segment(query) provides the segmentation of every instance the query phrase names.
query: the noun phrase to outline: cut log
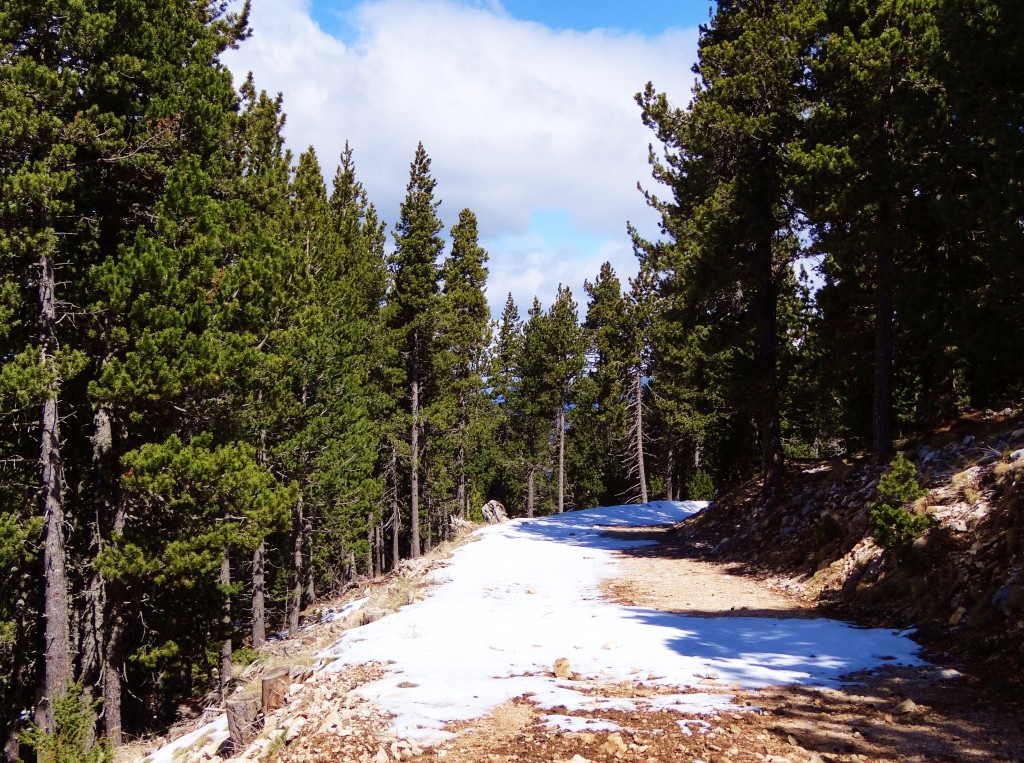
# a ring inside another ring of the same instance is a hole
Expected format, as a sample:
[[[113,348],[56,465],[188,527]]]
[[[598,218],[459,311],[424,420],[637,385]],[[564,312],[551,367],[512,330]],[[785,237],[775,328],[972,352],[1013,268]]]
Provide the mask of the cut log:
[[[228,699],[225,704],[228,723],[229,737],[234,751],[239,752],[247,748],[257,734],[261,725],[261,720],[259,715],[260,703],[259,697],[254,694],[248,694]]]
[[[291,675],[289,667],[282,667],[267,673],[262,680],[262,707],[264,715],[268,715],[275,710],[283,706],[286,700],[291,683]]]

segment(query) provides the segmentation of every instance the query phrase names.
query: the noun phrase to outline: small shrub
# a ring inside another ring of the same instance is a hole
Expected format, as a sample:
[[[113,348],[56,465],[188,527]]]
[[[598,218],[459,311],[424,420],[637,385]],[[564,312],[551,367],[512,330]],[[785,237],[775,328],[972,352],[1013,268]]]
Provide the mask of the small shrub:
[[[887,548],[904,548],[923,533],[929,523],[928,517],[912,513],[906,507],[928,493],[917,483],[915,466],[900,453],[892,463],[888,472],[880,479],[877,492],[878,499],[870,514],[872,532],[879,544]]]
[[[81,685],[77,684],[69,688],[67,693],[54,701],[54,713],[55,729],[52,735],[34,724],[21,735],[21,741],[35,752],[37,763],[113,763],[113,749],[107,744],[93,744],[93,729],[96,719],[95,709],[101,702],[88,700],[83,694]]]
[[[241,647],[232,651],[232,663],[237,666],[247,666],[254,662],[263,660],[265,657],[259,650],[249,647]]]
[[[698,468],[691,477],[686,485],[687,495],[689,500],[702,501],[709,501],[714,497],[715,489],[713,481],[710,475],[702,469]]]

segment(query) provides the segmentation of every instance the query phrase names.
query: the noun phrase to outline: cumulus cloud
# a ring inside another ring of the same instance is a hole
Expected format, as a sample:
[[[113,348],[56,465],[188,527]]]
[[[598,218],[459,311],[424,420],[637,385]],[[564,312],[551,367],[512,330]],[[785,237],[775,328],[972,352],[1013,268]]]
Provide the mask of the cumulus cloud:
[[[296,152],[314,145],[329,178],[346,139],[353,145],[359,175],[384,218],[393,223],[407,182],[409,163],[420,140],[431,157],[443,219],[450,225],[463,207],[471,207],[479,218],[482,239],[491,251],[492,279],[511,285],[516,300],[527,307],[535,292],[549,302],[559,281],[571,284],[581,302],[583,278],[593,276],[603,258],[611,258],[629,275],[634,269],[624,225],[628,219],[653,233],[656,219],[635,189],[637,181],[648,182],[647,146],[654,136],[641,124],[633,96],[649,79],[679,100],[686,99],[693,77],[688,70],[695,57],[696,30],[668,30],[654,38],[609,31],[558,31],[510,17],[495,3],[465,5],[449,0],[379,0],[355,6],[344,41],[323,32],[311,18],[305,0],[266,0],[253,4],[253,37],[224,59],[239,79],[251,69],[260,88],[285,94],[287,144]],[[536,210],[562,210],[587,247],[556,246],[531,229]],[[499,311],[508,288],[493,282],[489,298]]]

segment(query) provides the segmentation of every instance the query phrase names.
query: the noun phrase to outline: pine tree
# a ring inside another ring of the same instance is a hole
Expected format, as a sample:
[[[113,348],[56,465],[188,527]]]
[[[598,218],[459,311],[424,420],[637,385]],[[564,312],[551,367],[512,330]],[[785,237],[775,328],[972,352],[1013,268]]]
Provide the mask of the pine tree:
[[[610,263],[605,262],[594,282],[586,281],[583,286],[590,299],[584,325],[587,343],[587,366],[577,385],[577,403],[569,414],[569,441],[575,494],[581,505],[607,505],[619,502],[627,489],[622,457],[625,453],[627,402],[624,386],[626,350],[622,333],[625,320],[625,303],[622,297],[621,284]]]
[[[485,298],[487,252],[478,244],[477,217],[467,208],[460,213],[458,223],[451,229],[452,245],[451,252],[444,262],[440,273],[443,283],[433,358],[433,401],[430,415],[439,431],[441,463],[451,464],[455,486],[454,504],[456,513],[464,519],[468,514],[471,489],[470,459],[480,440],[480,427],[483,422],[481,407],[485,403],[483,375],[490,338],[489,309]]]
[[[4,376],[41,407],[42,494],[47,518],[45,603],[48,652],[41,667],[44,697],[59,697],[71,679],[69,640],[72,627],[84,649],[80,661],[84,678],[92,684],[104,673],[109,680],[110,711],[105,713],[112,739],[120,735],[116,675],[99,665],[115,640],[119,605],[91,565],[91,553],[109,543],[122,512],[114,466],[125,445],[130,411],[86,384],[103,376],[126,342],[125,328],[111,321],[103,303],[93,305],[94,269],[136,246],[137,232],[155,230],[154,208],[174,172],[192,159],[211,160],[229,122],[235,100],[227,74],[217,63],[218,54],[244,36],[247,5],[236,18],[204,3],[187,3],[184,14],[134,1],[113,7],[86,1],[69,7],[19,2],[5,5],[0,17],[5,59],[0,80],[6,128],[0,147],[0,175],[3,179],[3,254],[16,280],[39,285],[40,302],[34,314],[17,304],[18,335],[9,337],[19,352],[4,357]],[[59,432],[58,421],[72,412],[81,422],[93,421],[93,431]],[[69,612],[68,587],[85,587],[80,600],[89,612]],[[95,516],[88,547],[81,544],[85,516]],[[52,714],[43,708],[43,728],[52,728]],[[81,321],[63,320],[68,312],[82,313]],[[4,288],[5,303],[19,289]]]
[[[665,288],[677,290],[694,350],[712,359],[733,390],[725,393],[735,411],[729,437],[736,444],[745,439],[743,417],[754,419],[765,489],[777,488],[783,472],[778,361],[780,338],[778,316],[781,291],[780,278],[792,254],[788,245],[794,223],[788,180],[791,170],[787,147],[794,140],[804,106],[799,86],[803,76],[803,52],[810,39],[815,2],[766,3],[732,0],[718,4],[710,26],[702,27],[693,101],[686,109],[676,109],[650,86],[638,97],[646,124],[656,131],[669,153],[655,164],[655,177],[671,187],[672,203],[648,197],[663,216],[663,226],[675,241],[672,247],[652,248],[654,266],[673,275]],[[736,390],[740,379],[754,379],[755,395]],[[725,348],[735,344],[737,353]]]
[[[437,215],[438,202],[434,198],[435,181],[430,174],[430,160],[420,142],[410,167],[410,178],[394,234],[396,248],[392,258],[393,281],[388,300],[388,325],[400,350],[405,366],[405,383],[408,389],[406,404],[402,410],[409,434],[410,516],[410,554],[414,559],[422,553],[420,530],[421,467],[423,416],[423,392],[428,380],[430,342],[436,327],[439,275],[437,262],[443,251],[442,224]],[[397,526],[392,529],[396,536],[400,530]]]
[[[870,414],[871,451],[876,462],[885,462],[892,453],[895,377],[899,339],[896,318],[901,303],[912,296],[899,285],[898,274],[922,261],[935,185],[927,175],[943,126],[941,88],[929,68],[941,45],[935,14],[937,3],[923,0],[914,3],[884,2],[873,5],[843,2],[832,4],[812,63],[815,103],[809,117],[807,146],[802,153],[807,171],[803,173],[804,205],[814,226],[817,245],[828,254],[820,302],[826,323],[839,327],[851,351],[847,357],[872,370]]]
[[[544,323],[546,318],[539,300],[535,297],[522,330],[516,369],[513,375],[515,383],[511,390],[509,399],[515,440],[522,444],[526,489],[526,516],[533,517],[538,510],[537,475],[549,464],[552,415],[558,405],[559,396],[547,376],[549,356],[547,352]]]
[[[491,409],[494,419],[492,425],[496,446],[496,466],[493,485],[497,492],[496,497],[506,505],[524,504],[522,486],[527,474],[525,450],[517,415],[518,392],[520,381],[518,374],[521,368],[523,348],[523,324],[511,293],[509,292],[498,323],[493,349],[491,353],[488,381],[491,389]]]

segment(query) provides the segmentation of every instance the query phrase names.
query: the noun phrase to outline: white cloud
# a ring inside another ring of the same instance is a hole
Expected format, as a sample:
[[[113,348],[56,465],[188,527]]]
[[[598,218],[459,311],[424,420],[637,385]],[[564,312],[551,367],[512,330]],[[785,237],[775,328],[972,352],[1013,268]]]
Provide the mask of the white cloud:
[[[352,23],[356,33],[347,44],[319,30],[304,0],[257,0],[252,13],[253,38],[224,58],[239,79],[252,69],[258,87],[285,94],[287,144],[296,152],[314,145],[329,178],[346,138],[354,148],[358,173],[384,218],[393,224],[408,176],[408,168],[418,140],[430,154],[444,221],[450,224],[463,206],[472,208],[479,218],[482,238],[491,241],[492,277],[514,285],[513,293],[526,311],[535,290],[547,303],[560,280],[570,284],[582,303],[582,280],[596,273],[602,246],[632,273],[625,224],[628,219],[653,232],[655,218],[635,189],[638,180],[648,184],[647,145],[654,137],[642,124],[632,96],[649,80],[683,100],[694,77],[688,70],[695,56],[696,30],[670,30],[655,38],[606,32],[554,31],[538,24],[514,19],[498,9],[470,7],[447,0],[382,0],[359,5]],[[502,241],[523,243],[536,209],[565,210],[577,229],[604,238],[604,245],[573,255],[539,240],[527,253],[501,250]],[[500,310],[507,288],[493,282],[490,299]]]

